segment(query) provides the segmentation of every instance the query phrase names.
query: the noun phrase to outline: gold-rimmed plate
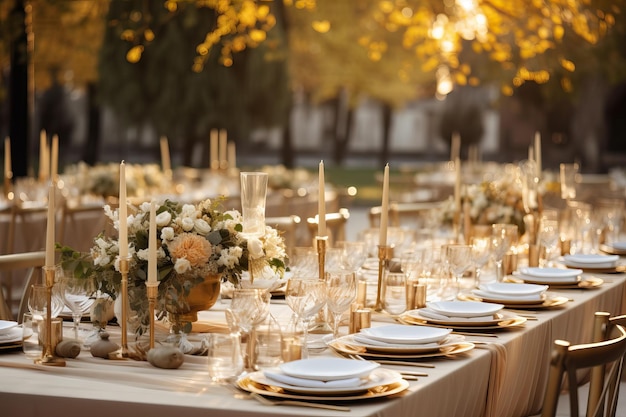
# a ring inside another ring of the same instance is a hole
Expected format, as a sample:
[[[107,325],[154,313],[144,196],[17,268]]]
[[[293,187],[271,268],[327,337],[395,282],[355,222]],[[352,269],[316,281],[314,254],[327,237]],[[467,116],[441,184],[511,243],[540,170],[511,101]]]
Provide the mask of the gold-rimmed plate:
[[[583,277],[579,280],[573,283],[545,283],[551,288],[556,290],[565,289],[591,289],[600,287],[604,283],[603,279],[597,277],[587,276],[588,277]],[[529,283],[539,283],[534,281],[524,278],[524,282]]]
[[[608,254],[617,255],[623,256],[626,255],[626,243],[624,242],[620,242],[620,243],[615,246],[614,246],[603,244],[600,245],[600,250]]]
[[[455,348],[459,343],[464,342],[464,336],[451,334],[445,339],[439,342],[428,343],[424,344],[403,345],[399,344],[384,344],[360,338],[358,334],[342,336],[334,340],[339,343],[351,346],[363,348],[370,352],[382,353],[401,354],[421,354],[425,353],[440,352],[442,349]]]
[[[412,353],[384,352],[375,351],[363,346],[350,344],[338,339],[328,342],[328,346],[340,354],[345,355],[359,355],[368,358],[405,359],[417,359],[442,357],[460,354],[471,350],[476,346],[472,343],[463,341],[463,342],[454,343],[434,351],[424,352],[419,353],[413,352]]]
[[[409,316],[419,320],[427,321],[429,323],[440,325],[446,327],[462,328],[485,327],[495,327],[503,323],[505,324],[517,318],[515,314],[508,312],[501,311],[490,316],[490,318],[477,318],[473,320],[465,320],[461,318],[453,318],[441,319],[433,317],[425,311],[422,315],[422,309],[417,309],[415,310],[410,310],[404,313],[404,316]]]
[[[568,297],[548,295],[545,299],[538,302],[516,302],[508,300],[495,300],[487,299],[471,294],[461,294],[457,297],[461,300],[479,300],[491,302],[497,302],[503,304],[505,308],[526,309],[547,309],[561,306],[569,302]]]
[[[400,393],[409,387],[409,383],[401,378],[391,383],[376,386],[359,392],[343,395],[324,396],[316,395],[303,394],[287,391],[280,387],[258,383],[251,379],[249,375],[245,375],[236,381],[236,386],[245,391],[271,397],[289,399],[312,401],[321,401],[325,402],[332,401],[352,401],[385,397]]]

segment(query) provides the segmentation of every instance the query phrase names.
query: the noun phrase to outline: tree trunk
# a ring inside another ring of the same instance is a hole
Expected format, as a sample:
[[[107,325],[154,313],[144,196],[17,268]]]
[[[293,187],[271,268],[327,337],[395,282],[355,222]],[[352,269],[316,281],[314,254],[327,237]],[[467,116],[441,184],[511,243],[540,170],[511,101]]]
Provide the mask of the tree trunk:
[[[29,62],[25,21],[26,16],[24,0],[16,1],[15,7],[11,12],[11,21],[17,34],[11,43],[10,95],[10,108],[9,133],[11,140],[11,150],[13,178],[28,176],[29,154],[29,124],[28,87],[28,62]]]
[[[382,108],[383,124],[383,138],[382,149],[380,155],[380,163],[383,168],[387,162],[388,164],[390,153],[390,133],[392,117],[392,109],[390,105],[385,103]]]

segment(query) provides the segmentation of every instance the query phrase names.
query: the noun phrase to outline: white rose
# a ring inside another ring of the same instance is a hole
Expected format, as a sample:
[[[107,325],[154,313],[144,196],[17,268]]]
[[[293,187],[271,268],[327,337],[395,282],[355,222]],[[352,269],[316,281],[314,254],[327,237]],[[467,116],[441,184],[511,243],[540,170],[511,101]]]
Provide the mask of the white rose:
[[[180,274],[184,273],[190,270],[191,266],[190,262],[185,258],[180,258],[176,260],[174,267],[174,268],[177,273]]]
[[[195,206],[191,204],[184,204],[181,210],[181,215],[184,217],[197,217],[197,211]]]
[[[171,222],[172,216],[171,218],[171,213],[167,211],[158,214],[155,219],[156,225],[160,227],[166,226]]]
[[[194,225],[195,229],[199,234],[206,235],[211,231],[211,227],[208,222],[207,222],[203,219],[196,219],[194,223],[196,223]]]
[[[161,240],[166,241],[168,241],[172,240],[175,236],[174,230],[173,228],[168,226],[169,227],[163,227],[161,231]]]
[[[184,218],[183,218],[181,222],[181,226],[184,231],[189,232],[193,229],[194,225],[194,221],[192,218],[186,217]]]
[[[259,240],[261,239],[253,238],[249,238],[248,241],[247,245],[250,255],[253,259],[257,259],[263,256],[264,255],[263,248],[263,243]]]
[[[147,261],[148,259],[148,253],[149,253],[148,249],[140,249],[142,250],[138,250],[136,254],[139,259]]]

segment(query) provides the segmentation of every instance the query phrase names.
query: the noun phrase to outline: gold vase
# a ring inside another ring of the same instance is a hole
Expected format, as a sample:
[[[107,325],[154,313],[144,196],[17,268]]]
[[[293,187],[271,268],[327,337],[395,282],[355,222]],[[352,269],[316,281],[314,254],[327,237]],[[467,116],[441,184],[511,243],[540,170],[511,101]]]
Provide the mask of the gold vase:
[[[205,276],[203,281],[192,287],[188,295],[186,296],[184,306],[179,303],[171,304],[167,304],[166,308],[169,320],[173,323],[173,330],[190,330],[192,323],[198,320],[198,312],[204,310],[211,308],[217,301],[219,297],[220,291],[221,274],[210,274]]]

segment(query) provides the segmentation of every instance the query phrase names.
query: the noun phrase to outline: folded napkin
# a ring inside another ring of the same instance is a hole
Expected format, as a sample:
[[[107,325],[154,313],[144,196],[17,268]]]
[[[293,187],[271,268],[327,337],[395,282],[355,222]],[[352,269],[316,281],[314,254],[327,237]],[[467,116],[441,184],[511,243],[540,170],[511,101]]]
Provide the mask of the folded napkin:
[[[471,317],[467,317],[449,316],[436,312],[431,309],[426,307],[418,310],[420,315],[427,318],[439,320],[454,321],[461,322],[465,321],[470,322],[478,322],[495,320],[496,319],[494,315],[490,315]]]
[[[507,294],[495,293],[490,291],[482,290],[474,290],[473,294],[485,299],[503,301],[534,301],[538,302],[543,301],[545,297],[544,293],[538,294]]]
[[[379,340],[372,339],[359,333],[352,334],[354,341],[355,341],[364,345],[393,348],[395,347],[400,348],[406,349],[407,344],[401,344],[391,343]],[[448,342],[448,338],[444,338],[441,343],[436,342],[422,343],[418,343],[412,344],[409,346],[419,346],[420,348],[439,347],[444,343]]]
[[[327,381],[315,380],[295,377],[287,375],[279,371],[278,372],[266,371],[262,371],[266,378],[285,384],[291,385],[296,387],[319,388],[346,388],[357,387],[362,384],[363,380],[357,377]]]

